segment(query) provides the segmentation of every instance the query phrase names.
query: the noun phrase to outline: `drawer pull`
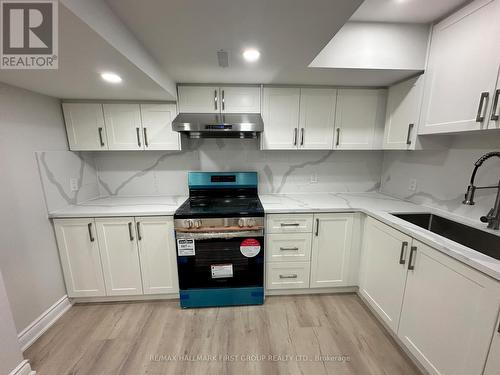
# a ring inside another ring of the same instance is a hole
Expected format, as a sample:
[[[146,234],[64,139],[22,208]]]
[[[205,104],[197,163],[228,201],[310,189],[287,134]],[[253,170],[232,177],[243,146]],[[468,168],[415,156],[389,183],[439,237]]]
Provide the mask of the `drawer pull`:
[[[282,279],[295,279],[299,276],[296,274],[281,275],[280,273],[279,278]]]
[[[297,227],[301,224],[297,223],[281,223],[281,225],[280,223],[281,227]]]
[[[280,247],[280,250],[283,251],[297,251],[300,249],[297,247]]]

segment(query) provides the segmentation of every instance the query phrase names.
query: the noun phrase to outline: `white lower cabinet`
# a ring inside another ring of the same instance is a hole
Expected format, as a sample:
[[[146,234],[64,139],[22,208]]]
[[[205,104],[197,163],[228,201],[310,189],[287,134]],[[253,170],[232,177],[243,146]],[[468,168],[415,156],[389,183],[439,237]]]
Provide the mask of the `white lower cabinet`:
[[[178,292],[178,284],[176,254],[176,249],[173,231],[173,221],[172,217],[136,217],[136,221],[137,237],[139,246],[140,262],[142,274],[142,281],[144,294],[156,294],[173,293]]]
[[[495,281],[484,275],[414,239],[413,244],[414,251],[413,268],[408,273],[398,335],[410,351],[431,374],[473,375],[482,373],[490,345],[491,337],[496,325],[500,295]]]
[[[360,293],[379,316],[397,335],[403,344],[428,373],[438,375],[479,375],[483,373],[493,333],[497,328],[497,321],[500,303],[500,286],[497,281],[426,245],[376,220],[368,218],[365,228],[361,273]],[[489,374],[499,375],[498,367]],[[492,368],[496,366],[493,358]]]
[[[310,265],[310,262],[278,262],[276,263],[268,263],[266,266],[266,285],[267,289],[303,289],[309,287]]]
[[[54,221],[54,225],[68,296],[73,297],[104,296],[106,293],[100,256],[95,229],[94,219],[61,219]]]
[[[361,266],[359,292],[384,321],[393,331],[397,332],[406,279],[407,267],[407,260],[412,238],[372,218],[366,218],[363,251]]]
[[[348,285],[349,279],[349,263],[351,252],[353,222],[354,214],[345,214],[335,213],[333,214],[318,214],[314,215],[315,225],[315,232],[313,233],[311,263],[311,275],[310,288],[327,287],[335,287]]]
[[[106,286],[106,291],[108,296],[128,295],[138,295],[143,294],[140,263],[137,244],[134,218],[130,217],[126,218],[100,218],[96,219],[96,223],[99,245],[101,252],[104,275]]]

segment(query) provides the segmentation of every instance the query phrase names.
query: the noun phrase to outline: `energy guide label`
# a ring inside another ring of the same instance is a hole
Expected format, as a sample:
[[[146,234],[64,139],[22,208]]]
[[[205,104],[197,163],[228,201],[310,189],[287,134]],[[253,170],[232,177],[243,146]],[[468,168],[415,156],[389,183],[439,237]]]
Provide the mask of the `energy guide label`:
[[[194,239],[177,239],[177,246],[178,256],[194,256],[195,254],[195,243]]]

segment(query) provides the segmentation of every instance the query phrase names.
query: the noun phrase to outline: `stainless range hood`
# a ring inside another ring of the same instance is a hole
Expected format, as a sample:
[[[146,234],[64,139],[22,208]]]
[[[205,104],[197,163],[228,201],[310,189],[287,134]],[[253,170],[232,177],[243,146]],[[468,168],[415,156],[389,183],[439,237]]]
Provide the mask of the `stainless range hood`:
[[[186,134],[190,138],[257,138],[258,134],[263,131],[263,123],[261,115],[256,113],[246,114],[242,113],[234,114],[198,113],[181,113],[172,121],[172,130]]]

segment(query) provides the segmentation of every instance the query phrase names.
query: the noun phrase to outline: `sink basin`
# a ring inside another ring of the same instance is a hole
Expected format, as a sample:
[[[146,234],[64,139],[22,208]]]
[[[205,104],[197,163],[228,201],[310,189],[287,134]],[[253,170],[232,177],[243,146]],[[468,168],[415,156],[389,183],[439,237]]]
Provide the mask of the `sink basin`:
[[[414,213],[412,214],[392,214],[392,215],[451,240],[498,260],[500,260],[500,237],[490,233],[459,223],[434,214],[426,213]]]

